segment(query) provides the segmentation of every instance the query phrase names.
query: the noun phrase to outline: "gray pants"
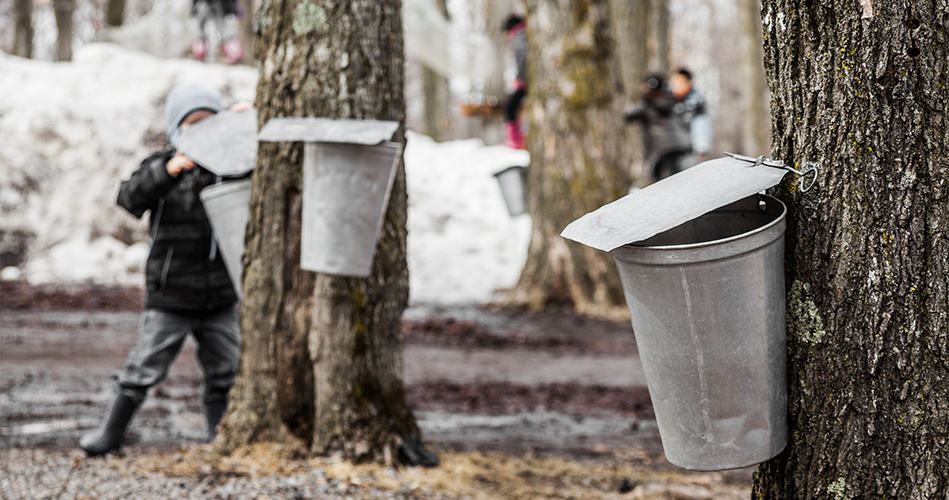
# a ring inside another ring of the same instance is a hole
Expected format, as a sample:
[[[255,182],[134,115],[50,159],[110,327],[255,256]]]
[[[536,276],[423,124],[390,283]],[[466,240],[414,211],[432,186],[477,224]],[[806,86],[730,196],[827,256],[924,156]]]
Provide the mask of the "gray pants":
[[[111,377],[116,386],[116,390],[138,401],[143,400],[147,390],[165,380],[172,365],[179,354],[189,333],[193,335],[197,344],[196,357],[202,371],[203,403],[226,400],[227,394],[234,382],[239,360],[241,337],[238,309],[236,305],[225,310],[205,314],[183,315],[156,309],[146,309],[141,318],[137,345],[130,352],[122,369],[113,373]]]

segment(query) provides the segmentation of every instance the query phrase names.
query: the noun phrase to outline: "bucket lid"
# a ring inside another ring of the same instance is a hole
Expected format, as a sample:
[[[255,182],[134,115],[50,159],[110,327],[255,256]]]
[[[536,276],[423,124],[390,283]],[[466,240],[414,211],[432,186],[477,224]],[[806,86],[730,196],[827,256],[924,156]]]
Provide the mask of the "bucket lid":
[[[322,142],[376,145],[389,140],[400,126],[399,122],[391,121],[351,119],[337,119],[306,117],[280,117],[270,119],[259,132],[258,140],[268,142]]]
[[[729,157],[725,157],[705,162],[659,181],[585,215],[568,225],[560,235],[564,237],[603,251],[610,251],[627,244],[642,241],[721,207],[777,185],[789,170]]]
[[[179,151],[206,169],[217,175],[224,177],[240,177],[255,169],[257,145],[257,111],[253,109],[239,112],[222,111],[206,118],[185,129],[178,142]]]

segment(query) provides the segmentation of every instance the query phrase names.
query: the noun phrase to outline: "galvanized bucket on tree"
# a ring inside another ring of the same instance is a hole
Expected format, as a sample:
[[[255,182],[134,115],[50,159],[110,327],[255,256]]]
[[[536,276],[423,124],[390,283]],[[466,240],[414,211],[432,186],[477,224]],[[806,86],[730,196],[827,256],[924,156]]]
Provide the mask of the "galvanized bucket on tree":
[[[759,209],[759,196],[753,196],[714,211],[639,243],[613,249],[667,459],[685,469],[706,470],[737,468],[759,463],[777,455],[786,445],[785,322],[784,257],[785,206],[778,200],[762,196],[766,209]]]
[[[785,206],[778,200],[758,193],[779,183],[788,170],[761,161],[724,158],[707,162],[667,178],[586,215],[569,225],[561,235],[578,242],[614,253],[666,456],[671,463],[690,470],[721,470],[749,466],[775,457],[787,444],[787,422],[784,263]]]
[[[348,276],[364,277],[370,274],[378,236],[382,227],[402,148],[400,143],[386,142],[376,146],[329,143],[306,143],[304,159],[304,196],[302,210],[301,268],[326,273]]]
[[[257,138],[262,141],[304,141],[301,254],[300,267],[310,271],[356,277],[366,277],[370,274],[378,236],[381,230],[402,151],[402,143],[387,142],[400,127],[399,122],[355,119],[334,119],[310,117],[271,118],[260,132]]]
[[[511,217],[526,213],[526,208],[527,167],[519,166],[512,166],[494,174],[499,183],[503,198],[509,213]]]
[[[206,187],[199,194],[216,237],[217,244],[232,282],[239,298],[241,297],[242,273],[242,261],[244,250],[244,243],[247,223],[249,218],[249,209],[251,190],[251,179],[224,182]]]

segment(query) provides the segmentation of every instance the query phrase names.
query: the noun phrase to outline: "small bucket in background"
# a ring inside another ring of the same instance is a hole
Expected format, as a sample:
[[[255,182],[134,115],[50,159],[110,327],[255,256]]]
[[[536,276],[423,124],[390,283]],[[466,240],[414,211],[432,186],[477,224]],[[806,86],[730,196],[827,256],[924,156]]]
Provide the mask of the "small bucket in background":
[[[624,245],[612,251],[617,263],[667,460],[680,467],[693,470],[717,470],[746,467],[772,458],[785,447],[787,440],[784,256],[785,206],[777,199],[757,194],[725,206],[638,243]]]
[[[512,217],[525,213],[527,209],[526,204],[527,168],[522,166],[512,166],[494,174],[498,181],[501,189],[502,195],[509,213]]]
[[[243,179],[211,185],[201,190],[200,197],[216,237],[217,243],[232,283],[239,298],[241,298],[242,274],[242,261],[244,250],[244,242],[247,224],[249,217],[249,209],[251,190],[251,179]]]

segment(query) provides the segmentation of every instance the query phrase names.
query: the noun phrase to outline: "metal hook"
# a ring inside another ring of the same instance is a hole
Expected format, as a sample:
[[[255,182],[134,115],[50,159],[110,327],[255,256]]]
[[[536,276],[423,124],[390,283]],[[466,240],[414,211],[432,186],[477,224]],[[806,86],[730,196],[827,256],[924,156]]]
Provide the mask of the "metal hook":
[[[802,193],[808,192],[815,184],[819,175],[818,168],[819,164],[815,162],[804,162],[805,169],[800,171],[786,165],[779,161],[768,158],[762,155],[756,158],[735,154],[734,153],[724,152],[725,155],[736,159],[753,163],[755,167],[763,165],[778,168],[782,168],[792,172],[799,176],[799,185]],[[804,178],[812,173],[814,174],[811,180],[805,187],[804,182]]]
[[[803,171],[799,171],[791,167],[787,166],[782,167],[800,176],[799,177],[799,185],[802,193],[808,192],[816,182],[819,175],[818,169],[817,168],[819,164],[812,162],[804,162],[805,169]],[[810,182],[805,187],[804,182],[805,177],[813,172],[813,176]]]

